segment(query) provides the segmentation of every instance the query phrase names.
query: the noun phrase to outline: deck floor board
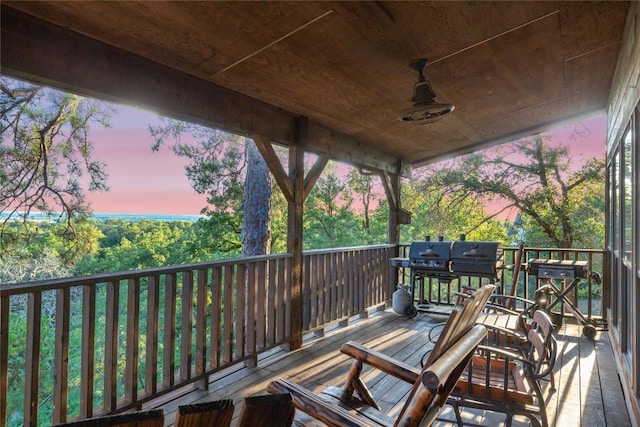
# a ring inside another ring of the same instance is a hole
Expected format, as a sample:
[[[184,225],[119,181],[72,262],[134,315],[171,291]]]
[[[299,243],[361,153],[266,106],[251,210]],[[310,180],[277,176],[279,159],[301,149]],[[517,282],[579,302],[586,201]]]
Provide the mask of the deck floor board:
[[[290,378],[317,394],[329,386],[342,385],[352,360],[340,353],[339,348],[343,343],[352,340],[418,367],[425,352],[433,346],[428,339],[429,329],[446,318],[422,313],[413,319],[397,316],[390,310],[372,312],[368,318],[352,318],[347,325],[329,328],[322,334],[310,334],[305,338],[303,348],[293,351],[274,349],[259,357],[257,367],[237,366],[223,370],[213,378],[208,390],[201,390],[195,387],[185,389],[182,394],[176,393],[160,402],[151,402],[147,407],[162,407],[165,411],[165,426],[172,426],[178,405],[228,398],[232,398],[236,407],[233,426],[245,397],[266,394],[267,383],[281,377]],[[630,422],[624,401],[623,391],[616,371],[610,342],[606,331],[599,331],[594,342],[581,335],[581,325],[563,325],[556,333],[559,353],[555,368],[556,391],[551,393],[549,381],[544,383],[550,426],[590,427],[595,426],[628,426]],[[379,403],[383,410],[392,415],[398,414],[411,387],[383,373],[365,369],[363,377],[374,396],[381,396]],[[493,426],[503,425],[503,414],[467,410],[462,414],[465,418],[482,425]],[[444,407],[442,417],[451,419],[454,415],[450,407]],[[528,424],[515,419],[513,426]],[[438,425],[451,425],[441,421]]]

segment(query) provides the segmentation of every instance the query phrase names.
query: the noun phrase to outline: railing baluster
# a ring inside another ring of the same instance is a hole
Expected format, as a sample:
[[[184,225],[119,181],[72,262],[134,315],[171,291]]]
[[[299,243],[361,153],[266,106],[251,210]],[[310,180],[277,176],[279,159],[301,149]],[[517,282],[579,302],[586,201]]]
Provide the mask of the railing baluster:
[[[257,315],[256,328],[256,337],[257,347],[261,349],[266,347],[266,303],[267,295],[266,291],[267,283],[266,285],[267,275],[266,268],[267,264],[267,260],[261,260],[258,265],[257,280],[258,294],[256,302]]]
[[[355,293],[354,284],[355,286],[354,275],[354,268],[355,264],[353,259],[354,251],[347,251],[346,254],[345,264],[346,280],[346,286],[348,294],[347,301],[347,312],[351,315],[356,313],[355,306],[355,302],[354,297]]]
[[[285,311],[285,339],[289,340],[291,336],[292,327],[291,318],[291,309],[290,309],[292,302],[292,273],[292,265],[291,258],[287,258],[283,260],[284,264],[284,276],[285,296],[285,300],[284,304],[286,308]]]
[[[221,327],[222,297],[222,267],[213,267],[212,272],[211,299],[211,339],[210,362],[212,368],[217,368],[221,365],[220,361],[221,339],[222,338]]]
[[[152,275],[148,277],[147,294],[147,316],[146,349],[145,395],[149,396],[157,393],[158,361],[159,321],[159,275]]]
[[[284,268],[284,259],[279,259],[277,262],[277,288],[276,311],[276,342],[283,342],[285,339],[285,325],[286,321],[285,316],[285,311],[287,307],[285,299],[285,291]]]
[[[81,394],[80,409],[80,418],[91,418],[94,414],[94,389],[95,367],[95,331],[96,311],[95,307],[96,299],[96,291],[95,284],[93,282],[83,286],[82,297],[83,312],[82,327],[82,352],[81,369],[80,390]]]
[[[311,277],[311,257],[307,256],[303,258],[302,301],[303,330],[307,330],[310,329],[311,321],[311,306],[312,302],[311,283],[310,285]]]
[[[9,328],[10,330],[9,318],[10,296],[1,296],[0,299],[0,426],[5,426],[7,421],[7,406],[8,384],[8,368],[9,346]]]
[[[310,262],[311,266],[310,283],[311,298],[310,319],[310,329],[314,328],[318,325],[319,313],[319,282],[318,278],[319,276],[318,259],[318,255],[314,254],[309,256],[311,260]]]
[[[191,378],[192,354],[192,339],[193,317],[193,271],[184,271],[182,274],[182,303],[181,318],[180,357],[180,380],[185,381]]]
[[[327,280],[326,276],[327,268],[327,254],[320,254],[318,261],[318,315],[319,313],[318,322],[318,326],[323,325],[327,323],[329,319],[326,314],[328,309],[329,301],[327,297]]]
[[[38,407],[39,377],[40,355],[41,316],[41,292],[37,291],[28,294],[27,317],[27,323],[25,368],[26,372],[25,381],[24,406],[24,425],[37,426],[38,418]]]
[[[53,407],[53,423],[58,424],[66,422],[67,418],[68,400],[69,337],[70,311],[70,288],[62,288],[56,290],[56,309],[55,332],[54,384]]]
[[[127,290],[127,332],[126,355],[125,392],[125,400],[133,405],[137,401],[138,396],[139,336],[140,306],[140,283],[138,278],[128,279]]]
[[[223,311],[224,315],[223,334],[223,362],[228,363],[232,361],[233,333],[234,309],[233,287],[234,283],[234,270],[233,265],[228,265],[224,267],[224,296]]]
[[[257,298],[256,279],[256,263],[252,263],[248,266],[246,287],[247,303],[247,353],[254,356],[253,360],[246,362],[247,366],[255,367],[257,358],[256,338],[257,332],[257,306],[258,302]]]
[[[246,313],[246,308],[245,304],[246,300],[246,264],[239,264],[237,267],[236,296],[235,335],[235,349],[236,359],[240,359],[244,357],[245,353],[245,324],[247,320],[245,313]]]
[[[176,273],[168,273],[165,277],[165,294],[164,333],[163,342],[164,346],[163,351],[163,386],[168,387],[174,386],[175,381],[175,355],[176,321],[176,297],[177,293],[176,286]]]
[[[109,411],[115,411],[117,408],[117,402],[118,346],[119,324],[119,281],[111,281],[106,283],[106,295],[105,308],[106,310],[105,323],[104,380],[104,407]],[[84,415],[85,418],[91,415]]]
[[[206,326],[207,314],[206,310],[207,306],[207,269],[198,269],[196,278],[197,284],[196,317],[196,350],[195,371],[196,375],[203,374],[206,370],[207,365],[206,350]],[[201,386],[204,390],[208,389],[208,381],[206,377]]]
[[[267,345],[274,345],[276,337],[275,332],[275,321],[276,299],[276,265],[274,260],[269,260],[268,263],[267,297]]]

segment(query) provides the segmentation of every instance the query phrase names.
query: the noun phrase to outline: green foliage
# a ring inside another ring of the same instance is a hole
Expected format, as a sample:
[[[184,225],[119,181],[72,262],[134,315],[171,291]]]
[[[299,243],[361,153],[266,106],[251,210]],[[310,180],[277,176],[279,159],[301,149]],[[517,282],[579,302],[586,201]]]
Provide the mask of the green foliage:
[[[366,234],[359,219],[352,210],[353,199],[346,183],[342,181],[334,174],[330,172],[319,178],[314,188],[311,192],[305,204],[305,210],[303,244],[306,249],[326,248],[361,245],[366,241]]]
[[[15,222],[31,212],[41,212],[49,215],[61,226],[54,229],[56,236],[68,243],[83,239],[83,230],[77,228],[91,211],[84,198],[86,191],[107,191],[107,176],[104,163],[91,159],[93,146],[89,138],[90,127],[94,124],[109,126],[108,120],[110,111],[106,104],[3,77],[0,81],[0,168],[0,212],[4,213],[0,226],[0,246],[4,255],[16,249],[16,236],[22,243],[33,237],[32,227],[25,222]],[[71,248],[70,256],[75,258],[75,249]],[[15,224],[25,224],[23,229],[16,228]]]
[[[486,215],[482,204],[476,199],[465,197],[461,194],[448,194],[429,191],[430,181],[417,179],[408,184],[403,186],[403,200],[407,201],[402,205],[412,212],[412,224],[402,226],[401,235],[401,242],[409,242],[423,239],[427,236],[434,240],[441,236],[446,240],[458,240],[463,233],[468,240],[507,241],[507,235],[503,224]]]
[[[99,228],[104,224],[104,233],[103,243],[95,254],[88,254],[77,263],[76,270],[77,274],[92,274],[117,271],[123,271],[188,263],[199,261],[203,259],[214,259],[214,255],[209,252],[210,247],[202,246],[211,243],[202,237],[206,236],[199,222],[195,224],[184,221],[176,221],[164,222],[145,220],[134,222],[119,220],[110,220],[96,223]]]
[[[502,202],[503,211],[512,208],[518,209],[526,227],[526,241],[528,245],[538,241],[543,246],[565,248],[599,243],[595,247],[602,247],[603,237],[602,230],[586,219],[592,218],[596,221],[603,219],[604,159],[590,159],[580,168],[570,169],[570,153],[566,146],[551,147],[546,137],[537,135],[530,139],[521,140],[490,150],[462,157],[451,163],[429,170],[427,191],[445,195],[456,203],[461,199],[472,199],[488,202],[496,200]]]

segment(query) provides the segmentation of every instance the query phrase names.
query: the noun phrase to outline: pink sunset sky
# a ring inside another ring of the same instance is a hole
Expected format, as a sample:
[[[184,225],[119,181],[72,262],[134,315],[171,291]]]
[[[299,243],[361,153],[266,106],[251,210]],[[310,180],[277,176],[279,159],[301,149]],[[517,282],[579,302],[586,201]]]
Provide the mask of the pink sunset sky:
[[[206,206],[206,195],[199,195],[191,188],[184,171],[186,160],[178,157],[166,146],[161,148],[159,152],[152,152],[151,147],[154,141],[148,130],[148,125],[158,123],[158,116],[153,113],[127,106],[117,105],[117,110],[112,117],[112,127],[107,129],[95,126],[91,130],[91,138],[94,143],[94,158],[107,164],[109,192],[89,193],[87,197],[95,213],[164,214],[199,215],[202,208]],[[552,133],[553,141],[571,146],[572,162],[581,162],[594,156],[605,157],[606,118],[602,116],[573,124]]]

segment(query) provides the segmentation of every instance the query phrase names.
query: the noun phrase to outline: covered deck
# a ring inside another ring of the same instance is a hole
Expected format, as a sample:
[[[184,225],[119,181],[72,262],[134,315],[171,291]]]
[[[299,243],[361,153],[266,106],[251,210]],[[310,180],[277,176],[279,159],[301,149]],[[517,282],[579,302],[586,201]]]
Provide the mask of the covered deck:
[[[219,373],[206,390],[196,388],[179,396],[167,396],[160,400],[148,403],[145,408],[163,408],[165,412],[165,425],[172,426],[178,405],[228,398],[233,398],[236,409],[234,423],[244,397],[265,394],[267,385],[273,379],[287,377],[317,393],[329,386],[342,384],[352,360],[339,352],[341,344],[352,340],[419,367],[421,356],[431,347],[427,331],[445,317],[423,313],[412,319],[396,315],[391,309],[373,310],[368,316],[351,318],[347,324],[330,328],[321,336],[310,334],[305,337],[303,348],[294,352],[275,349],[259,357],[257,367],[236,366]],[[612,347],[606,332],[600,331],[593,342],[581,334],[581,326],[566,321],[557,332],[559,355],[555,368],[556,390],[552,392],[548,382],[543,382],[550,426],[626,426],[631,424],[624,402],[623,392],[613,360]],[[391,413],[398,412],[411,386],[381,373],[370,370],[363,377],[384,411]],[[504,417],[501,413],[468,411],[464,413],[476,424],[498,426]],[[453,417],[451,407],[444,407],[442,418]],[[445,420],[436,425],[449,425]],[[529,425],[522,423],[514,422],[514,425]],[[297,419],[305,415],[298,413]]]
[[[270,379],[289,375],[315,390],[338,383],[347,361],[335,356],[341,343],[353,339],[403,358],[421,357],[417,335],[424,335],[428,317],[399,318],[385,310],[353,323],[353,318],[388,302],[397,278],[388,266],[389,257],[398,256],[399,225],[411,220],[401,203],[401,179],[411,177],[411,169],[545,130],[610,108],[615,114],[625,102],[624,75],[615,77],[616,64],[636,64],[637,55],[621,55],[624,28],[635,28],[635,2],[520,2],[517,8],[501,2],[470,4],[462,11],[454,2],[327,2],[197,3],[174,2],[114,4],[110,2],[2,2],[1,73],[100,99],[139,105],[166,115],[253,137],[289,205],[288,253],[272,256],[0,287],[0,425],[4,425],[13,411],[23,413],[22,425],[38,425],[41,417],[40,376],[55,376],[51,424],[156,405],[164,406],[169,424],[177,405],[200,399],[241,398],[263,392]],[[354,164],[381,176],[389,206],[389,246],[306,253],[302,251],[304,201],[329,158]],[[580,336],[580,328],[560,330],[562,358],[558,361],[558,390],[548,397],[552,425],[630,425],[606,332],[600,332],[594,345]],[[413,103],[409,97],[418,75],[407,66],[415,57],[431,60],[426,73],[442,101],[455,105],[455,113],[429,127],[411,126],[399,118]],[[10,299],[22,298],[26,315],[23,407],[19,411],[6,398],[9,385]],[[45,336],[41,329],[43,298],[56,299],[54,373],[38,365]],[[587,314],[606,320],[610,294],[609,259],[607,254],[599,261],[604,275],[602,307],[595,309],[589,292]],[[289,147],[289,168],[282,165],[273,150],[272,143]],[[404,392],[389,385],[386,405],[393,411]],[[625,113],[609,117],[610,136],[624,127]],[[305,175],[303,152],[319,154],[317,164]],[[71,345],[70,330],[81,336],[81,349]],[[80,357],[79,367],[69,363],[72,356]]]

